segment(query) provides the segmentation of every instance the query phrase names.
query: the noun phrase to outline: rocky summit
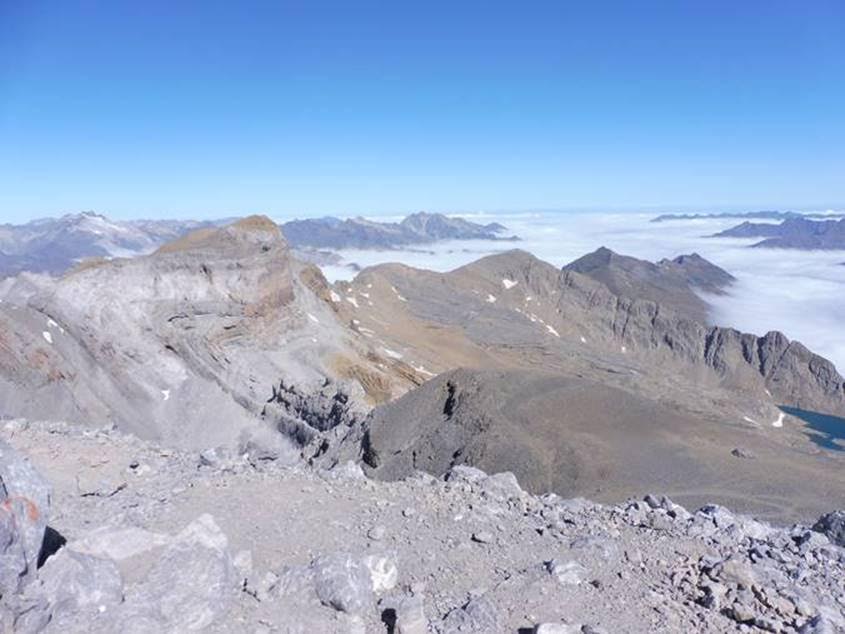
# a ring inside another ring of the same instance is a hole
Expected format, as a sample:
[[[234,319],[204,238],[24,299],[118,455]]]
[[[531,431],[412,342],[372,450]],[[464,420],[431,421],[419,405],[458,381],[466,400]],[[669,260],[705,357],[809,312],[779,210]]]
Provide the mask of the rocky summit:
[[[560,269],[518,250],[499,253],[443,274],[392,264],[366,268],[350,282],[329,283],[315,266],[300,261],[274,221],[256,216],[187,233],[143,256],[83,262],[60,277],[21,273],[0,285],[0,630],[11,632],[486,632],[845,631],[844,453],[819,443],[809,419],[845,415],[845,382],[831,363],[778,332],[755,335],[710,322],[705,297],[731,291],[732,276],[695,253],[651,263],[600,249]],[[438,234],[439,220],[422,216],[407,229]]]
[[[428,633],[488,632],[767,631],[833,632],[845,629],[845,559],[840,518],[825,515],[814,525],[773,526],[713,505],[687,509],[662,495],[649,495],[611,505],[525,492],[511,473],[490,474],[457,464],[438,479],[418,470],[395,484],[370,481],[353,462],[328,470],[223,452],[213,455],[174,450],[114,431],[10,421],[2,428],[0,467],[3,489],[1,625],[8,632],[385,632]]]

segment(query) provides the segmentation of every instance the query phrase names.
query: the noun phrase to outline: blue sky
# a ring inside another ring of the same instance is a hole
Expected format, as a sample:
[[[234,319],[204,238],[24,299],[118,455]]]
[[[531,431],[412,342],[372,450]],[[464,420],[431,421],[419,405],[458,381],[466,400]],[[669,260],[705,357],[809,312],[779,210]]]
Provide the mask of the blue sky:
[[[773,2],[422,2],[23,2],[0,0],[0,221],[15,221],[89,208],[117,217],[207,217],[259,212],[276,215],[357,214],[547,208],[641,208],[810,207],[845,205],[845,5],[841,1]]]

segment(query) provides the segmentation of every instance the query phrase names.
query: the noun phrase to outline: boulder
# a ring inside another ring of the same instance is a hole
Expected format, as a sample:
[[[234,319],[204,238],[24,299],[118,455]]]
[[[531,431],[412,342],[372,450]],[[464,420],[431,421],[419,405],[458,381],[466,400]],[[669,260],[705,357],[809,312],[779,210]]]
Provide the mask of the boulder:
[[[76,552],[118,561],[122,561],[165,545],[172,541],[169,536],[132,526],[125,527],[101,527],[70,543],[67,547]]]
[[[813,527],[813,530],[823,534],[834,544],[845,547],[845,511],[841,510],[837,510],[826,514],[819,518]]]
[[[35,469],[28,460],[19,454],[5,442],[0,441],[0,595],[17,591],[35,575],[44,540],[52,493],[49,484]]]
[[[398,603],[395,609],[395,616],[396,614],[394,629],[395,634],[428,634],[429,630],[428,621],[425,614],[422,596],[416,595],[409,595],[403,597]]]
[[[360,560],[349,555],[337,554],[316,558],[311,565],[315,592],[322,603],[339,611],[354,614],[362,614],[372,609],[374,604],[373,586],[374,582],[369,568]]]
[[[446,634],[471,632],[478,633],[498,632],[502,630],[502,616],[499,608],[493,600],[485,594],[471,600],[461,607],[450,611],[444,619],[442,631]]]
[[[227,539],[210,514],[204,514],[181,531],[164,550],[147,577],[127,600],[127,615],[132,615],[133,620],[143,623],[161,621],[167,624],[166,631],[196,631],[207,627],[225,612],[237,581],[228,547]]]

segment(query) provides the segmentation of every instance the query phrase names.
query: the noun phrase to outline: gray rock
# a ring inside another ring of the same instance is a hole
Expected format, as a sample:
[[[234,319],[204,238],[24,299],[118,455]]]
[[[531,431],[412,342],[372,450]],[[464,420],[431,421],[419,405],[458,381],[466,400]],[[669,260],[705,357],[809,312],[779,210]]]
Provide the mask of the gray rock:
[[[391,590],[397,586],[399,572],[394,558],[390,556],[374,554],[366,556],[362,559],[362,563],[369,573],[370,577],[372,591],[378,594]]]
[[[813,530],[823,534],[833,543],[839,546],[845,547],[845,511],[837,510],[824,515],[813,525]]]
[[[428,634],[429,630],[429,624],[424,611],[424,603],[422,597],[418,595],[407,595],[402,597],[394,609],[396,617],[394,628],[394,634]]]
[[[367,536],[371,539],[375,541],[380,541],[384,536],[386,531],[385,527],[381,525],[378,525],[373,527],[368,531]]]
[[[472,599],[462,607],[449,612],[444,619],[442,631],[446,634],[471,632],[478,633],[498,632],[502,630],[501,623],[502,617],[496,602],[486,595]]]
[[[126,526],[124,527],[101,527],[68,544],[67,548],[77,552],[103,558],[122,561],[147,552],[170,543],[171,539],[168,535],[153,532],[134,526]]]
[[[338,479],[355,480],[365,479],[366,477],[363,470],[360,465],[356,462],[350,460],[342,463],[336,466],[329,472],[331,476]]]
[[[0,440],[0,594],[17,590],[34,576],[44,540],[51,501],[51,488],[44,478],[38,473],[28,460],[19,454],[6,443]]]
[[[79,630],[92,621],[106,618],[123,602],[123,583],[117,565],[112,561],[78,553],[63,548],[46,562],[37,577],[38,582],[29,586],[26,593],[32,597],[43,599],[43,604],[49,614],[50,631],[58,632]]]
[[[484,544],[489,543],[493,541],[493,535],[488,531],[479,531],[472,534],[472,540],[476,542]]]
[[[337,554],[317,558],[312,562],[311,566],[316,594],[322,603],[339,611],[354,614],[362,614],[373,609],[374,599],[371,575],[369,570],[360,560],[349,555]]]
[[[449,470],[445,475],[444,479],[449,482],[456,483],[464,483],[473,486],[478,485],[488,477],[486,473],[480,469],[467,465],[456,465]]]
[[[545,563],[545,566],[550,575],[560,584],[565,586],[570,585],[577,585],[583,582],[587,573],[587,569],[583,565],[576,561],[562,561],[554,559]]]
[[[225,612],[237,581],[235,576],[226,538],[211,515],[205,514],[190,524],[174,538],[173,542],[167,546],[142,585],[127,597],[129,611],[146,618],[156,619],[167,623],[168,631],[196,631],[207,627]]]
[[[535,625],[534,634],[580,634],[582,630],[581,626],[577,625],[571,625],[563,623],[543,623]]]
[[[230,451],[223,447],[214,447],[206,450],[200,453],[199,460],[199,466],[217,470],[231,470],[234,466],[234,461]]]
[[[18,591],[22,584],[25,577],[31,577],[24,541],[20,533],[16,519],[21,510],[9,502],[6,509],[0,510],[0,596],[4,596],[10,593]]]
[[[289,439],[275,430],[261,426],[245,431],[242,436],[239,447],[240,453],[245,455],[251,464],[256,465],[263,462],[279,462],[283,464],[293,464],[299,459],[299,452]]]
[[[520,486],[516,477],[512,472],[501,472],[489,476],[482,480],[481,485],[481,489],[485,495],[494,499],[505,499],[520,498],[526,494]]]
[[[730,453],[735,457],[747,459],[753,459],[757,456],[752,451],[741,448],[734,448]]]

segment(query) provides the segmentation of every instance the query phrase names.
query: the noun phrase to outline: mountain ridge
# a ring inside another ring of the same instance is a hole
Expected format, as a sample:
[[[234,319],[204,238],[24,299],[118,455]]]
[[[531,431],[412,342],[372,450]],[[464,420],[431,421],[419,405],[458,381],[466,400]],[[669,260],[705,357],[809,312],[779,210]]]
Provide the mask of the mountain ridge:
[[[813,250],[832,250],[845,249],[845,219],[817,221],[804,218],[789,218],[778,224],[766,224],[746,222],[710,236],[715,238],[720,237],[766,238],[750,246],[756,248],[771,248]]]

